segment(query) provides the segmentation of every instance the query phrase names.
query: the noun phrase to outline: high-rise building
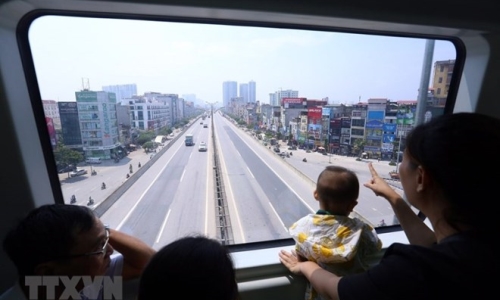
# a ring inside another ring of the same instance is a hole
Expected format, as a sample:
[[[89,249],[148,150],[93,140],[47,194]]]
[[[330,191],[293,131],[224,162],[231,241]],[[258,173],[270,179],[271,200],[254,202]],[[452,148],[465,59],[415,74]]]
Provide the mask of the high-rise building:
[[[248,103],[249,101],[249,85],[246,83],[241,83],[239,86],[239,98],[242,98],[244,103]]]
[[[288,90],[280,90],[269,94],[270,99],[269,101],[271,106],[281,106],[281,100],[284,98],[298,98],[298,91]]]
[[[119,102],[124,99],[131,98],[132,96],[137,95],[137,85],[135,84],[125,84],[123,85],[116,85],[104,86],[103,85],[102,90],[106,92],[110,92],[115,93],[117,102]]]
[[[235,81],[225,81],[227,82],[223,82],[223,105],[224,107],[228,107],[230,103],[232,98],[236,98],[238,96],[237,91],[237,82]]]
[[[254,81],[250,81],[248,84],[248,102],[251,103],[256,103],[256,84]]]

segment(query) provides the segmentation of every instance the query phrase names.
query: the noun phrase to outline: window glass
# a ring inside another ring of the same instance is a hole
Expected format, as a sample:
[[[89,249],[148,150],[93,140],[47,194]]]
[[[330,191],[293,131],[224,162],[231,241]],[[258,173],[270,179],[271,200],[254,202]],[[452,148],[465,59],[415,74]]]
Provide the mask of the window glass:
[[[107,224],[137,236],[157,248],[183,235],[201,232],[229,244],[241,244],[289,238],[288,229],[296,220],[320,208],[313,196],[314,185],[318,175],[328,165],[342,165],[356,172],[361,184],[359,201],[353,214],[376,227],[397,224],[389,204],[361,185],[370,178],[366,162],[373,162],[377,171],[398,191],[402,192],[397,174],[407,133],[417,124],[443,113],[454,68],[457,54],[455,46],[450,41],[342,33],[336,32],[242,26],[54,16],[44,16],[34,21],[29,30],[29,41],[55,159],[64,199],[68,204],[74,194],[78,205],[86,205],[91,197],[95,202],[91,205]],[[70,177],[68,169],[70,165],[89,170],[86,174]],[[85,163],[89,157],[102,159],[99,164]],[[207,151],[197,151],[200,143],[206,143]],[[186,133],[193,133],[192,143],[186,141]],[[420,96],[421,81],[428,89]]]

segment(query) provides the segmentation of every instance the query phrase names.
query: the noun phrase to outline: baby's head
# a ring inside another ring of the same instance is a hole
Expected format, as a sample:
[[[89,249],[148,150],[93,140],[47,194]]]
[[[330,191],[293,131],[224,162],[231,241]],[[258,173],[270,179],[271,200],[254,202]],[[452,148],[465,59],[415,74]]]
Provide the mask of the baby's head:
[[[359,194],[359,181],[356,174],[352,171],[340,166],[328,166],[319,174],[314,195],[315,199],[320,202],[320,208],[337,215],[344,215],[348,216],[356,205]]]

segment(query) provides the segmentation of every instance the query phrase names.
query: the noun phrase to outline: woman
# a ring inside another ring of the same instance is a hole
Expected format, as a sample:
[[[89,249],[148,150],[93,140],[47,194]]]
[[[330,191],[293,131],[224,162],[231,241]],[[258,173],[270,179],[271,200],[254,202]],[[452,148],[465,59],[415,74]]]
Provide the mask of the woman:
[[[497,214],[491,206],[497,198],[497,174],[487,175],[479,172],[484,164],[480,159],[487,159],[487,165],[494,172],[500,171],[500,159],[496,158],[500,141],[500,120],[476,113],[458,113],[439,117],[416,127],[408,136],[402,162],[399,169],[402,186],[409,203],[427,216],[432,226],[432,230],[416,215],[399,194],[394,191],[377,173],[371,164],[368,165],[373,178],[365,185],[377,195],[384,197],[392,207],[409,241],[410,245],[395,243],[388,248],[380,262],[369,270],[360,274],[339,277],[324,270],[313,262],[300,262],[292,252],[280,251],[280,260],[292,273],[305,275],[317,292],[333,299],[486,299],[497,290],[486,277],[490,274],[497,274],[500,268],[499,257],[493,245],[498,234]]]

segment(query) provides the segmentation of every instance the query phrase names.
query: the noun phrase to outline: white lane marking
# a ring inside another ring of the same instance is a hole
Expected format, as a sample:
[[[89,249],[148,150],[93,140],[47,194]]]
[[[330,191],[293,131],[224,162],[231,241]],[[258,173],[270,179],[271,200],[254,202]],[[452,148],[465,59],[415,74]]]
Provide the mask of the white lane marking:
[[[165,218],[163,222],[160,230],[157,236],[156,243],[159,243],[161,236],[163,232],[169,216],[171,211],[171,209],[169,209]]]
[[[128,219],[132,213],[136,208],[138,205],[142,200],[151,187],[156,181],[166,168],[175,155],[180,149],[183,144],[179,144],[179,146],[172,156],[160,171],[158,174],[141,195],[139,199],[130,210],[124,218],[116,228],[116,230],[119,230]]]

